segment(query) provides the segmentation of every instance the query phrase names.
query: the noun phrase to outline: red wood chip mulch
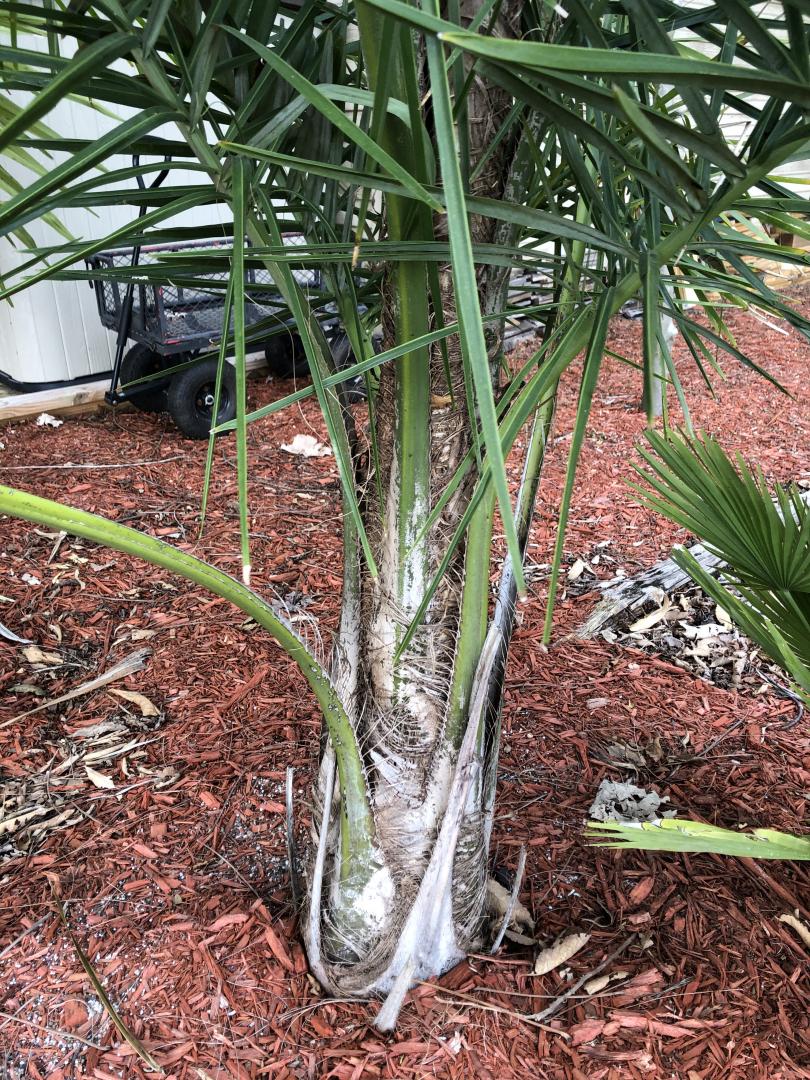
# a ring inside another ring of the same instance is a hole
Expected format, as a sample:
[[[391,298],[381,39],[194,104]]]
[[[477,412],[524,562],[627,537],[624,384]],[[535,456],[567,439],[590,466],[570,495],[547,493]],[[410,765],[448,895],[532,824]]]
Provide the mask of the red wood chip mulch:
[[[153,650],[144,670],[102,689],[0,728],[0,1010],[0,1074],[7,1079],[152,1076],[109,1022],[58,916],[54,895],[123,1019],[176,1080],[417,1077],[782,1078],[810,1077],[809,945],[782,914],[810,925],[810,871],[802,864],[596,851],[581,841],[582,822],[604,776],[654,788],[681,812],[730,827],[743,824],[807,831],[810,730],[792,703],[770,691],[740,695],[712,687],[666,662],[620,646],[567,637],[593,607],[595,592],[569,597],[559,605],[555,642],[547,653],[539,644],[546,574],[575,400],[574,372],[565,382],[530,555],[534,568],[531,602],[521,608],[507,687],[494,862],[513,869],[521,844],[529,850],[522,899],[535,916],[541,944],[568,933],[590,933],[588,943],[562,968],[534,977],[532,949],[513,945],[494,958],[476,957],[408,996],[396,1036],[384,1039],[369,1026],[373,1004],[322,1000],[296,936],[284,847],[284,769],[295,765],[299,826],[307,825],[306,795],[318,746],[318,722],[303,682],[269,638],[226,603],[128,557],[6,519],[0,522],[0,619],[42,652],[0,640],[0,723],[105,671],[139,648]],[[204,446],[180,439],[166,417],[108,412],[42,428],[30,421],[0,429],[0,479],[134,525],[238,572],[236,478],[233,442],[220,440],[206,532],[196,537]],[[332,458],[305,460],[279,450],[298,431],[324,438],[316,406],[311,401],[251,427],[253,584],[284,604],[306,634],[313,615],[334,627],[340,580],[338,475]],[[748,313],[729,318],[742,346],[790,390],[792,398],[728,360],[713,401],[681,344],[675,351],[696,422],[761,465],[770,479],[810,480],[810,348],[794,332],[778,333]],[[613,359],[606,365],[583,456],[565,551],[601,577],[633,573],[658,561],[683,534],[640,507],[625,483],[644,420],[637,408],[639,373]],[[541,1027],[522,1018],[542,1011],[624,944],[598,981],[573,993]],[[617,318],[610,347],[638,360],[641,327]],[[253,406],[290,391],[289,384],[257,381],[249,387]],[[616,761],[616,747],[630,744],[645,764]],[[810,290],[794,292],[807,312]]]

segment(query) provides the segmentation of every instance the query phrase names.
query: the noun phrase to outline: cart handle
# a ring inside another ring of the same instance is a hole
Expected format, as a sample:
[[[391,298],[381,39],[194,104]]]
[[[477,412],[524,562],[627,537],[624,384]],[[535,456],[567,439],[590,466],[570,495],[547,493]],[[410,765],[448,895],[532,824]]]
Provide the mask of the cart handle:
[[[110,386],[105,395],[105,400],[112,405],[125,399],[116,391],[125,347],[131,326],[134,290],[134,281],[128,281],[120,313],[117,333],[116,348]],[[169,169],[162,169],[148,186],[150,190],[158,188],[168,175]],[[134,267],[138,265],[141,249],[139,245],[133,248],[130,265]],[[140,190],[146,190],[147,186],[142,175],[138,172],[136,181]],[[140,155],[135,153],[132,157],[132,167],[138,169],[140,162]],[[142,218],[148,209],[145,202],[139,207],[138,218]],[[170,154],[164,155],[164,164],[170,161]]]
[[[149,185],[150,189],[159,187],[168,175],[169,170],[165,169],[160,171],[153,181]],[[136,177],[136,182],[141,190],[146,189],[146,184],[142,175],[138,174]],[[140,163],[140,155],[135,153],[132,157],[132,168],[138,168]],[[170,155],[164,155],[164,163],[170,162]],[[145,212],[145,208],[139,212],[139,217]]]

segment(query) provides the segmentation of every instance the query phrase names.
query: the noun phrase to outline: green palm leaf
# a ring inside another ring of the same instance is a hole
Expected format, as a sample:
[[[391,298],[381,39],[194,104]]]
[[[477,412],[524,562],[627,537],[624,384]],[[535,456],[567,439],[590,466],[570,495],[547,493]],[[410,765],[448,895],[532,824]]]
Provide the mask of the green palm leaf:
[[[688,819],[667,818],[654,822],[624,823],[590,821],[584,834],[586,840],[599,847],[672,852],[711,853],[759,859],[783,859],[799,861],[810,861],[810,838],[791,835],[770,829],[756,829],[744,832],[739,832]]]
[[[654,490],[632,485],[646,504],[700,537],[707,547],[722,560],[721,581],[705,571],[690,552],[679,546],[673,553],[673,560],[695,580],[770,657],[783,667],[806,695],[810,694],[810,506],[795,486],[775,485],[771,494],[761,472],[753,473],[739,454],[732,463],[715,440],[705,435],[700,439],[669,432],[664,436],[650,430],[646,436],[655,454],[639,449],[649,468],[634,467]]]
[[[713,437],[690,438],[671,431],[664,435],[651,431],[645,435],[654,453],[639,448],[649,469],[635,466],[637,472],[653,487],[655,494],[633,485],[649,505],[663,511],[677,523],[697,534],[713,551],[730,564],[736,577],[752,586],[810,594],[810,507],[802,498],[797,487],[775,484],[772,498],[761,472],[753,473],[738,453],[733,463]]]

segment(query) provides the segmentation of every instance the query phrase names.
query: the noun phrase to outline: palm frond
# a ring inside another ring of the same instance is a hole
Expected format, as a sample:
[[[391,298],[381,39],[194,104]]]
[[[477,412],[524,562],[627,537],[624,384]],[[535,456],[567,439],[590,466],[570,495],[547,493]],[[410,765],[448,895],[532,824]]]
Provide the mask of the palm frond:
[[[650,470],[635,466],[637,472],[654,487],[655,495],[635,486],[647,503],[694,533],[731,566],[735,575],[752,587],[810,593],[810,508],[795,485],[776,484],[771,495],[761,470],[752,471],[738,453],[733,461],[726,455],[715,438],[705,435],[696,439],[670,430],[664,435],[651,431],[645,434],[654,454],[641,447],[640,452]]]
[[[723,561],[720,580],[707,572],[687,550],[679,546],[673,553],[674,561],[696,581],[768,655],[785,669],[806,695],[810,692],[810,504],[795,486],[775,485],[771,493],[761,471],[753,472],[738,453],[732,462],[714,438],[683,436],[671,430],[664,435],[651,431],[645,435],[654,452],[639,448],[649,468],[634,466],[654,491],[632,484],[646,504],[696,535]]]
[[[589,843],[600,847],[680,853],[710,853],[759,859],[810,860],[810,837],[797,836],[765,828],[739,832],[688,819],[667,818],[652,822],[624,823],[609,821],[589,821],[583,835]]]

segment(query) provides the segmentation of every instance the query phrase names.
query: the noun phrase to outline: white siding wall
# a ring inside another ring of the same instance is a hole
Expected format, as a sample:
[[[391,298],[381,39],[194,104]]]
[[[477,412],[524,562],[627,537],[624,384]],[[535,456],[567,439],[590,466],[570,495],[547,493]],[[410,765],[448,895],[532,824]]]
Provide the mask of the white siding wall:
[[[102,327],[98,317],[94,293],[88,282],[41,282],[14,297],[12,302],[0,302],[0,370],[18,381],[33,382],[66,380],[111,369],[116,336]],[[57,212],[76,239],[101,238],[137,215],[137,208],[130,206],[105,206]],[[72,102],[63,102],[44,119],[47,124],[65,137],[89,139],[99,137],[114,123],[101,112]],[[219,206],[206,206],[177,217],[175,221],[184,224],[211,224],[211,235],[218,235],[228,212]],[[3,238],[0,242],[0,276],[25,260],[26,255]],[[49,245],[61,242],[61,238],[49,226],[33,221],[27,229],[38,244]],[[202,173],[171,173],[164,185],[203,182]],[[4,166],[19,180],[32,180],[32,174],[14,163],[4,160]],[[122,155],[109,161],[108,168],[126,168],[131,161]],[[171,125],[155,132],[171,139],[180,135]],[[25,97],[15,95],[22,104]]]

